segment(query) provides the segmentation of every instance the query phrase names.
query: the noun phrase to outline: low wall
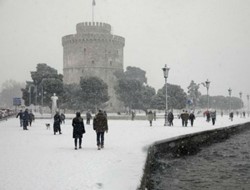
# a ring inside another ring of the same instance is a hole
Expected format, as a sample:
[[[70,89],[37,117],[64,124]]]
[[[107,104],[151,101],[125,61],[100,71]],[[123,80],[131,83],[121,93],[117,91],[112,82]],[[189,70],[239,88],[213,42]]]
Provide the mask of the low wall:
[[[155,168],[160,167],[156,160],[158,157],[170,159],[188,155],[193,155],[200,151],[202,147],[208,146],[214,143],[223,141],[231,136],[244,131],[250,129],[250,122],[247,123],[245,123],[217,129],[206,131],[194,133],[176,137],[161,141],[159,141],[150,146],[148,150],[148,153],[144,169],[144,173],[141,180],[141,184],[138,190],[147,190],[154,189],[153,184],[151,180],[152,178],[151,174],[152,174]]]

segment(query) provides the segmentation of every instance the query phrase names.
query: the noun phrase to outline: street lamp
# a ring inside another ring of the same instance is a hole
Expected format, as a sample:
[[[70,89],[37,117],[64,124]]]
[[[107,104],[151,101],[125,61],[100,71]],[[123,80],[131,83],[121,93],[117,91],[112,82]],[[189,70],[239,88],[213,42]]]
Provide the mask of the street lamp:
[[[210,82],[207,78],[207,81],[205,81],[205,86],[207,90],[207,111],[209,108],[209,90]]]
[[[162,68],[165,80],[165,84],[166,94],[166,100],[165,115],[165,122],[164,126],[168,126],[168,122],[167,117],[168,108],[167,93],[167,81],[168,75],[170,68],[166,67],[168,66],[166,64],[164,68]]]
[[[230,88],[228,89],[229,95],[229,103],[230,101],[229,106],[229,115],[231,112],[231,99],[232,89]]]
[[[242,113],[243,115],[242,110],[243,108],[242,95],[244,93],[240,92],[239,91],[239,95],[241,100],[241,109],[240,107],[241,113],[240,114],[242,118]]]
[[[248,118],[249,116],[249,94],[247,95],[248,105]]]

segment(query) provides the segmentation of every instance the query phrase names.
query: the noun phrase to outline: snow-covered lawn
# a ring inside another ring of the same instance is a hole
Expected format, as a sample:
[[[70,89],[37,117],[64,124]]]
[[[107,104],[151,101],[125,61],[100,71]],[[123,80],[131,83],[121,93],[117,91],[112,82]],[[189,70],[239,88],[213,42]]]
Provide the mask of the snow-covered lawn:
[[[107,190],[134,190],[139,186],[147,153],[145,148],[156,141],[165,139],[185,134],[227,126],[240,123],[248,122],[250,118],[244,118],[236,117],[233,122],[229,121],[228,116],[221,117],[219,115],[215,126],[205,121],[205,118],[198,118],[195,120],[194,127],[181,127],[181,120],[177,119],[174,120],[174,127],[163,127],[164,119],[159,119],[153,122],[153,127],[149,127],[148,121],[144,120],[137,120],[133,121],[127,120],[109,120],[109,133],[105,133],[105,148],[102,150],[97,150],[96,143],[96,136],[91,125],[85,125],[86,133],[83,138],[83,149],[74,150],[72,134],[71,120],[66,120],[66,123],[62,125],[62,135],[53,135],[52,120],[36,120],[28,131],[24,131],[19,125],[19,120],[15,118],[0,122],[0,190],[96,190],[100,189]],[[45,126],[47,122],[51,123],[51,129],[47,130]]]

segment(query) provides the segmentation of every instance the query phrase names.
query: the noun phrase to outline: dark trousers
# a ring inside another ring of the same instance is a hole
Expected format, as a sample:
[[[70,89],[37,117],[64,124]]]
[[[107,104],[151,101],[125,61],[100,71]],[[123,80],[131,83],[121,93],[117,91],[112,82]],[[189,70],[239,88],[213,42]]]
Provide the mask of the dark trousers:
[[[82,142],[82,138],[76,138],[74,139],[75,147],[77,147],[77,139],[79,139],[79,149],[81,146]]]
[[[97,146],[101,145],[102,147],[104,144],[104,132],[97,132]]]
[[[23,120],[23,130],[27,130],[28,122],[27,120]]]
[[[87,118],[86,123],[86,124],[90,124],[90,118]]]
[[[212,124],[214,125],[215,124],[215,120],[217,119],[213,118],[212,119]]]
[[[190,119],[191,125],[192,127],[193,125],[194,120],[192,119]]]

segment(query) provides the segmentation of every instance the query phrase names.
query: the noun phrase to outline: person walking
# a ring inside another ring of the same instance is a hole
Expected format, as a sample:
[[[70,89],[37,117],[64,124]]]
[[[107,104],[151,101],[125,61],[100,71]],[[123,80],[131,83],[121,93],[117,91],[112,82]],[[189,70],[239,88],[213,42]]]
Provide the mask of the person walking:
[[[20,110],[16,117],[17,119],[19,116],[20,123],[20,127],[23,127],[23,114],[24,114],[22,110]]]
[[[54,134],[55,136],[58,131],[60,135],[61,133],[62,135],[61,131],[61,126],[60,126],[62,122],[61,117],[59,114],[58,110],[54,116],[54,122],[53,126],[54,132]]]
[[[216,111],[212,111],[210,116],[211,116],[212,121],[212,125],[215,125],[216,117]]]
[[[89,110],[86,114],[86,124],[90,125],[88,124],[90,124],[90,119],[91,121],[92,116]]]
[[[152,122],[154,117],[153,112],[150,110],[147,114],[147,118],[150,124],[150,126],[152,126]]]
[[[154,116],[154,121],[156,121],[156,111],[153,112]]]
[[[172,112],[170,111],[168,114],[167,119],[168,117],[169,126],[173,126],[173,124],[174,116]]]
[[[29,122],[29,118],[30,118],[28,110],[29,109],[25,109],[24,113],[23,114],[23,130],[28,130],[27,125],[28,127]]]
[[[33,113],[32,114],[32,110],[30,110],[29,117],[29,126],[32,126],[32,123],[35,119],[35,117]]]
[[[65,119],[66,117],[64,113],[61,113],[61,119],[63,124],[65,124]]]
[[[192,127],[193,127],[193,123],[195,118],[195,116],[193,112],[191,112],[189,116],[190,122]]]
[[[103,110],[99,110],[99,111],[94,118],[93,123],[93,128],[96,132],[96,137],[98,150],[101,150],[99,149],[104,148],[104,133],[107,132],[108,132],[108,125],[107,118],[102,111]]]
[[[78,112],[77,111],[75,119],[74,117],[72,121],[73,131],[73,135],[75,147],[75,150],[77,150],[77,142],[79,138],[79,149],[83,148],[81,147],[82,143],[82,137],[85,132],[85,129],[83,119],[81,116],[80,112]]]
[[[233,121],[234,113],[235,112],[230,112],[229,116],[231,121]]]
[[[183,111],[180,116],[182,120],[182,126],[185,127],[183,126],[187,127],[189,116],[188,112],[183,110]]]

